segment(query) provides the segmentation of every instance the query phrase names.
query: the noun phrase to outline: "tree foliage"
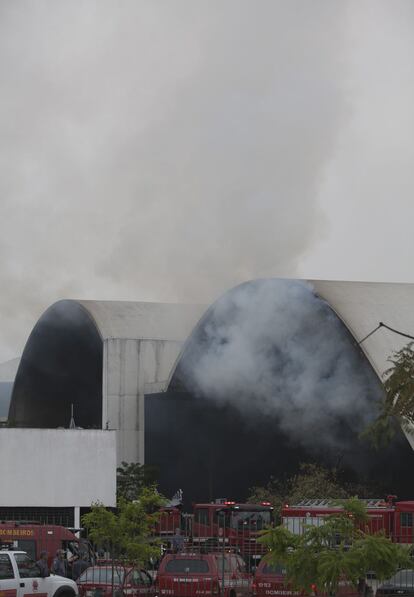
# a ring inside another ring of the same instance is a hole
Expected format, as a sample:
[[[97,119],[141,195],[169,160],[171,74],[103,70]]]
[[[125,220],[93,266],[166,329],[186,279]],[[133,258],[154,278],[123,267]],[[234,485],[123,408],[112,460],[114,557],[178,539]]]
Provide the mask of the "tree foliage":
[[[159,509],[166,501],[158,492],[155,486],[142,488],[136,500],[130,501],[120,498],[116,512],[110,510],[98,502],[92,505],[91,511],[82,517],[82,522],[87,530],[89,539],[94,543],[110,552],[112,557],[118,561],[122,561],[138,565],[146,565],[151,558],[159,557],[160,547],[151,535],[159,515]]]
[[[376,448],[388,444],[400,424],[404,428],[409,428],[409,426],[414,424],[414,343],[412,342],[396,352],[388,359],[391,364],[390,368],[384,373],[384,383],[385,395],[379,409],[378,415],[371,425],[363,432],[362,436],[368,438]]]
[[[248,500],[254,503],[265,501],[271,502],[277,514],[285,502],[292,504],[305,499],[315,499],[322,498],[343,499],[358,494],[368,498],[372,491],[370,487],[344,480],[343,475],[336,468],[330,469],[315,463],[302,463],[299,467],[299,471],[289,478],[282,480],[272,477],[266,487],[255,487],[251,488]]]
[[[149,487],[155,484],[157,480],[157,470],[154,466],[142,465],[138,463],[132,463],[122,462],[120,467],[117,468],[117,498],[131,501],[136,499],[144,487]]]
[[[316,584],[320,592],[335,593],[341,580],[348,580],[356,586],[360,578],[364,578],[368,570],[374,572],[379,580],[390,578],[400,567],[411,568],[413,564],[408,548],[392,542],[382,534],[369,534],[363,529],[367,518],[364,503],[354,497],[342,502],[343,510],[326,518],[326,522],[320,526],[304,525],[302,535],[295,535],[281,525],[264,531],[259,541],[265,544],[270,550],[266,558],[271,563],[283,565],[286,569],[287,578],[295,588],[309,593],[311,585]]]

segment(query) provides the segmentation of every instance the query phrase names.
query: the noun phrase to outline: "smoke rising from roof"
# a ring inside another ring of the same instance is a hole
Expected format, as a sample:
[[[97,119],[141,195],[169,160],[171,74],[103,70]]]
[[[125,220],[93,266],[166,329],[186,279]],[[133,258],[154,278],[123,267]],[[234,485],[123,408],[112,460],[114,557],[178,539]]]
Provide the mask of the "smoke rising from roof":
[[[259,6],[248,1],[192,2],[113,1],[59,2],[46,0],[36,3],[3,3],[0,9],[0,71],[3,85],[0,109],[1,217],[0,224],[1,261],[0,326],[3,334],[0,359],[15,355],[39,314],[56,299],[71,297],[85,298],[208,302],[233,284],[259,276],[294,274],[298,258],[323,231],[323,220],[315,202],[346,108],[342,84],[346,69],[343,59],[344,13],[341,3],[261,2]]]
[[[375,413],[375,401],[381,398],[382,387],[378,379],[345,327],[327,304],[315,295],[310,285],[302,282],[283,280],[261,280],[242,285],[227,293],[212,306],[187,346],[180,364],[179,377],[186,387],[201,398],[235,406],[254,422],[256,413],[278,419],[278,425],[294,443],[303,445],[314,451],[331,448],[348,450]]]
[[[262,1],[258,4],[247,0],[124,0],[118,3],[111,0],[42,0],[30,3],[16,1],[0,3],[0,74],[2,85],[0,104],[0,297],[1,361],[17,355],[39,315],[60,298],[209,302],[228,288],[253,277],[296,276],[301,262],[333,228],[335,241],[320,251],[311,272],[302,270],[303,277],[321,277],[321,271],[333,278],[386,278],[410,262],[396,257],[393,247],[400,247],[399,255],[412,254],[411,219],[399,216],[411,205],[413,140],[412,3],[404,0],[392,2]],[[324,213],[318,206],[322,196]]]

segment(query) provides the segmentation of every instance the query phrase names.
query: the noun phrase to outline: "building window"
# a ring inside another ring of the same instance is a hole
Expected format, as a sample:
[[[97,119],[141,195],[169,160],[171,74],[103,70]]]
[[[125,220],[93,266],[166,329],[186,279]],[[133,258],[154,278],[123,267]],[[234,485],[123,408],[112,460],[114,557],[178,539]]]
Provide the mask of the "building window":
[[[401,527],[410,527],[410,529],[413,525],[413,514],[410,512],[403,512],[401,513],[400,514],[400,523]]]
[[[74,527],[74,507],[68,507],[57,508],[51,507],[26,507],[0,507],[0,521],[16,521],[25,522],[29,521],[44,524],[56,525],[68,527]]]

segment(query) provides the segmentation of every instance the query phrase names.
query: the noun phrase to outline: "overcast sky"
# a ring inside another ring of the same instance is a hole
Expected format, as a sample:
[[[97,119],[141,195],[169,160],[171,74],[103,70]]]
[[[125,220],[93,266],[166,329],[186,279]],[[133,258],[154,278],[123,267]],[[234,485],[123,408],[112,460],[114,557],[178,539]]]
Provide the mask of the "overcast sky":
[[[43,310],[60,298],[112,299],[209,302],[231,286],[250,278],[269,276],[414,282],[413,262],[414,116],[414,7],[413,1],[254,0],[94,0],[0,0],[0,361],[19,355],[30,330]]]

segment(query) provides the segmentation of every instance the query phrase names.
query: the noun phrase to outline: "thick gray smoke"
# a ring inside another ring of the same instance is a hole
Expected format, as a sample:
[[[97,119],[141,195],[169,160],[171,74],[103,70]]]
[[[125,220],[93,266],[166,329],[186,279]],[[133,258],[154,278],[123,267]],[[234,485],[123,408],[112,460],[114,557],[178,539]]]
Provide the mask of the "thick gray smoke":
[[[209,302],[232,285],[257,276],[293,275],[299,258],[325,228],[315,201],[347,110],[342,85],[347,70],[343,60],[345,19],[342,3],[262,0],[259,4],[246,0],[183,0],[154,2],[150,0],[40,0],[36,2],[2,2],[0,8],[0,73],[2,84],[0,107],[0,196],[2,216],[0,220],[0,327],[2,335],[1,360],[15,355],[41,312],[58,298],[85,298]]]
[[[0,1],[0,362],[18,355],[37,318],[53,301],[63,298],[209,302],[238,283],[259,277],[296,276],[304,259],[316,250],[316,245],[333,230],[334,240],[322,249],[302,277],[362,278],[395,276],[412,252],[411,218],[400,218],[412,203],[413,171],[413,4],[408,0],[383,1],[279,0],[77,0]]]
[[[256,412],[278,419],[278,425],[292,440],[313,448],[349,446],[351,436],[355,437],[373,417],[374,403],[381,395],[380,383],[344,326],[326,303],[315,295],[310,285],[302,282],[282,280],[262,280],[242,285],[224,295],[209,311],[196,334],[187,347],[182,360],[180,375],[188,388],[202,398],[234,405],[254,421]]]

